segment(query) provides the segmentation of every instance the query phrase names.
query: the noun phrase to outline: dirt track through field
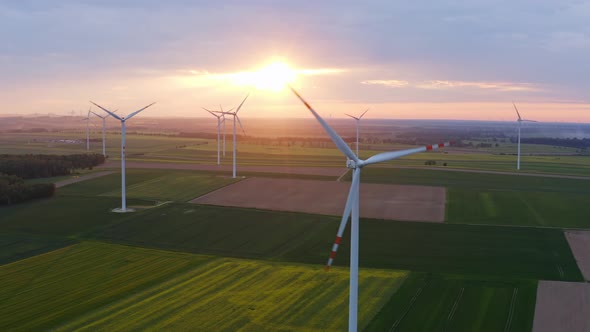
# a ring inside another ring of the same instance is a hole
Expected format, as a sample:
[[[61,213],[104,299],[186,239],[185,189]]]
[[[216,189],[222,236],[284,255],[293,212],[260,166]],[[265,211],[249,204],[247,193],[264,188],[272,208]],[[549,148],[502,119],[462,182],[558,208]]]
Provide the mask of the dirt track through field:
[[[350,183],[327,181],[284,179],[262,178],[249,178],[195,199],[190,202],[194,203],[225,206],[229,206],[330,215],[338,216],[342,215],[349,189]],[[381,219],[417,221],[444,222],[446,195],[446,188],[438,187],[374,184],[364,184],[360,185],[360,217]]]
[[[533,332],[585,331],[590,331],[590,284],[586,283],[565,282],[555,281],[539,281],[533,326]]]
[[[565,234],[566,238],[573,253],[578,266],[583,275],[585,280],[590,281],[590,231],[566,231]]]
[[[101,171],[103,172],[98,172],[82,176],[72,178],[56,182],[55,184],[56,188],[58,188],[66,186],[75,183],[87,180],[92,179],[110,174],[115,173],[112,171]]]
[[[290,174],[314,175],[323,176],[331,176],[338,177],[346,170],[345,168],[329,167],[307,167],[285,166],[238,166],[237,171],[238,175],[243,172],[269,173]],[[229,175],[232,171],[232,165],[209,165],[182,163],[156,163],[132,162],[126,161],[126,168],[151,169],[165,169],[188,170],[212,171],[227,172]],[[99,167],[104,168],[120,168],[120,162],[109,162]]]

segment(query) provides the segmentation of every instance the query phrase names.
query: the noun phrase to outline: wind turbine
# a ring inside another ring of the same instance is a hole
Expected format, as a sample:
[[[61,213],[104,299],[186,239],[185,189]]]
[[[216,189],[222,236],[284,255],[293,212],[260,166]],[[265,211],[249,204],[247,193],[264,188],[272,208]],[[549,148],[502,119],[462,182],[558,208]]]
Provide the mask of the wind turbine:
[[[217,112],[225,115],[229,115],[233,116],[233,178],[236,178],[236,118],[245,136],[245,132],[242,125],[238,115],[237,114],[246,100],[249,96],[249,93],[240,104],[237,108],[235,112],[231,112],[231,110],[226,112],[225,111]]]
[[[225,128],[225,118],[224,114],[218,115],[212,111],[209,110],[203,107],[204,110],[208,112],[212,115],[216,117],[218,121],[217,128],[217,164],[220,165],[220,133],[222,121],[223,123]],[[225,147],[225,137],[224,139],[224,145]],[[225,135],[225,129],[224,130],[224,137]],[[224,152],[225,152],[225,148],[224,147]]]
[[[125,117],[123,116],[119,116],[114,113],[95,103],[91,101],[90,102],[109,114],[111,116],[121,121],[121,161],[122,197],[122,208],[113,210],[115,212],[123,212],[133,211],[127,209],[126,202],[126,196],[125,157],[126,126],[126,121],[128,120],[142,111],[155,104],[157,102],[154,102],[132,113]]]
[[[448,146],[452,144],[452,142],[443,143],[405,150],[385,152],[374,155],[365,160],[359,159],[345,142],[305,100],[295,91],[293,87],[289,86],[292,91],[303,103],[313,115],[328,134],[340,151],[348,157],[347,166],[353,170],[352,182],[339,229],[328,263],[327,268],[331,265],[340,241],[349,216],[352,214],[351,223],[350,279],[349,300],[349,331],[356,332],[357,328],[358,300],[358,273],[359,233],[359,196],[360,174],[363,167],[368,165],[395,159],[405,156],[421,152],[434,150]]]
[[[359,153],[359,131],[360,121],[363,116],[367,113],[369,109],[367,109],[358,117],[353,116],[345,113],[345,115],[346,115],[354,119],[356,123],[356,154],[358,157]]]
[[[82,119],[83,121],[85,120],[87,124],[86,127],[86,150],[88,151],[90,150],[89,137],[89,125],[90,119],[91,107],[90,107],[87,114],[87,117],[86,117]]]
[[[106,118],[111,115],[110,114],[104,115],[100,115],[92,111],[89,112],[91,113],[98,117],[102,119],[102,125],[103,123],[102,130],[102,146],[103,156],[106,157]],[[116,113],[118,111],[116,110],[112,113]]]
[[[227,156],[226,155],[226,131],[225,118],[225,114],[223,114],[223,111],[224,112],[222,107],[220,103],[220,109],[222,113],[223,118],[223,157]],[[233,110],[232,108],[230,111]]]
[[[517,152],[518,150],[517,157],[517,170],[520,170],[520,154],[521,149],[520,145],[521,135],[521,123],[524,122],[537,122],[537,121],[525,119],[522,119],[514,102],[512,102],[518,117],[517,121],[518,125],[518,137]]]

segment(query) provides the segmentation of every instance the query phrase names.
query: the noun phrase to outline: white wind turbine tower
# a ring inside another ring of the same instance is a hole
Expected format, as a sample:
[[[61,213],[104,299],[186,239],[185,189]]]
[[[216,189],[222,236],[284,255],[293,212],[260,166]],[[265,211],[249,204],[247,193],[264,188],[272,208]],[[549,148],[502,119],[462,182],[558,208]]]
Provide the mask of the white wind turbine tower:
[[[89,112],[91,113],[98,117],[102,119],[102,146],[103,156],[106,157],[106,118],[111,115],[110,114],[104,115],[100,115],[92,111]],[[116,113],[118,111],[116,110],[112,113]]]
[[[212,115],[216,117],[218,122],[217,127],[217,164],[220,165],[220,133],[222,121],[223,123],[225,128],[225,118],[224,114],[217,115],[217,114],[203,107],[204,110],[208,112]],[[225,137],[224,139],[224,147],[225,145]],[[224,137],[225,135],[225,129],[224,130]],[[224,153],[225,151],[225,146],[224,148]]]
[[[91,101],[91,103],[98,107],[109,114],[111,116],[121,121],[121,161],[122,197],[122,208],[113,210],[115,212],[130,212],[134,210],[128,210],[126,204],[126,194],[125,159],[125,152],[126,130],[126,121],[128,120],[142,111],[155,104],[155,102],[148,105],[132,113],[125,117],[123,116],[119,116],[114,113],[95,103]]]
[[[88,116],[84,118],[81,120],[86,121],[86,150],[88,151],[90,150],[89,135],[89,130],[90,118],[91,108],[89,108],[87,115]]]
[[[249,96],[249,93],[240,104],[237,108],[235,112],[227,111],[217,112],[225,115],[229,115],[233,116],[233,178],[236,178],[236,148],[237,150],[236,143],[236,118],[245,136],[245,132],[242,125],[238,115],[237,114],[246,100]]]
[[[349,217],[352,213],[351,224],[350,279],[349,300],[349,331],[357,331],[358,298],[359,232],[359,196],[360,174],[363,167],[368,165],[391,160],[416,153],[433,150],[451,145],[452,142],[443,143],[404,150],[387,152],[376,154],[365,160],[359,159],[344,141],[292,87],[290,88],[309,110],[329,135],[340,151],[348,157],[347,167],[353,169],[352,183],[349,192],[337,237],[331,253],[327,268],[332,262],[341,239],[342,234]]]
[[[345,115],[346,115],[354,119],[356,123],[356,155],[359,156],[359,131],[360,121],[364,115],[368,112],[369,108],[358,117],[353,116],[345,113]]]
[[[222,107],[220,103],[220,109],[222,114],[223,120],[223,157],[227,156],[226,155],[226,132],[225,115]],[[230,109],[230,111],[232,110],[234,109]]]
[[[521,135],[521,123],[524,122],[537,122],[537,121],[525,119],[522,119],[514,102],[512,102],[518,117],[517,121],[518,125],[518,131],[517,158],[517,170],[520,170],[520,158],[521,152],[520,154],[521,149],[520,145]]]

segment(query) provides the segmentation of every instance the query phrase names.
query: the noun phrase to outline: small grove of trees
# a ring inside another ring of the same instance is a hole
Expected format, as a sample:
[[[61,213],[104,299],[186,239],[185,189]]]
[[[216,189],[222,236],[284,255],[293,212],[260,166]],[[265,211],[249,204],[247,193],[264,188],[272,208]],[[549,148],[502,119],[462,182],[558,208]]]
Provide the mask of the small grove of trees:
[[[29,200],[47,197],[51,197],[55,191],[55,186],[53,183],[37,184],[25,184],[23,179],[14,175],[9,175],[0,173],[0,205],[6,205],[24,202]]]
[[[84,154],[62,155],[39,155],[25,154],[23,155],[0,155],[0,173],[11,175],[24,179],[47,177],[67,175],[71,174],[75,169],[92,169],[93,167],[104,163],[105,159],[102,154]]]

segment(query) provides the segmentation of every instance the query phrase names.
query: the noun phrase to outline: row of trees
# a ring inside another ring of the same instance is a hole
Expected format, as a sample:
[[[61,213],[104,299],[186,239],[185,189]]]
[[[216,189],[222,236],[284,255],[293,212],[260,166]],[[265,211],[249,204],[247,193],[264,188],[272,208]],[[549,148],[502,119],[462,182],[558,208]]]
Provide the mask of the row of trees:
[[[105,159],[102,154],[84,154],[62,155],[39,155],[25,154],[23,155],[0,155],[0,173],[12,175],[25,179],[47,177],[67,175],[71,174],[75,169],[92,169],[93,167],[104,163]]]
[[[52,183],[36,184],[25,184],[23,179],[14,175],[9,175],[0,173],[0,205],[6,205],[23,202],[34,199],[49,197],[53,196],[55,189],[55,185]]]

